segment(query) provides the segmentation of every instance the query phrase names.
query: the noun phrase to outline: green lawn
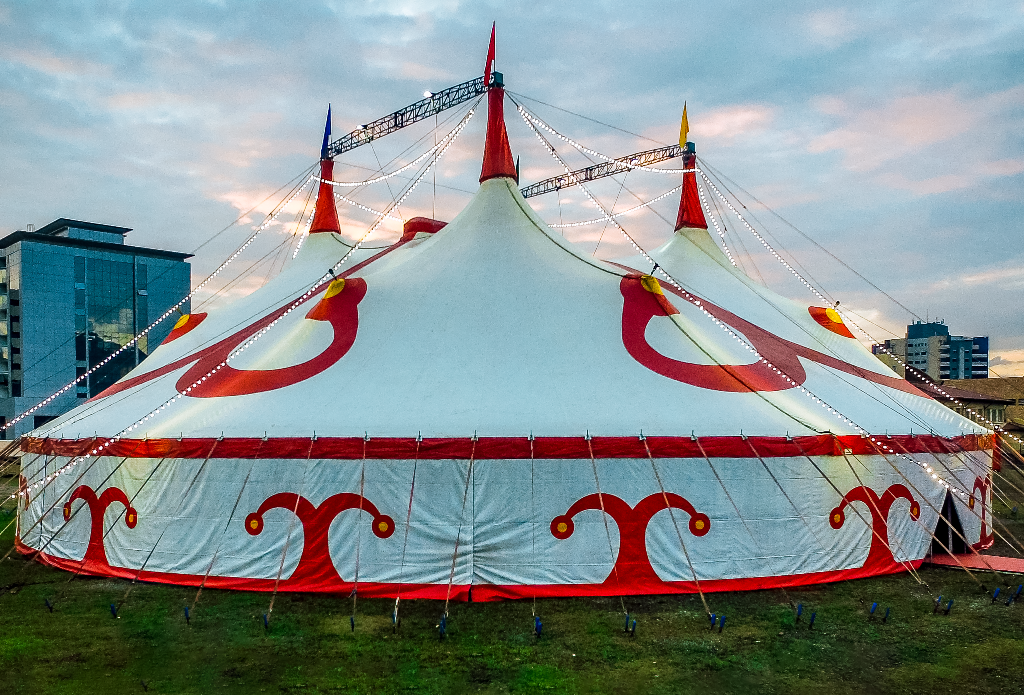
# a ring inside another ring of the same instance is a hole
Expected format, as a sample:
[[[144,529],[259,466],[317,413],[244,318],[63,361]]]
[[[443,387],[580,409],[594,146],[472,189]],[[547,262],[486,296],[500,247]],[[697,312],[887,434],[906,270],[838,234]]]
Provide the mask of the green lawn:
[[[124,581],[77,577],[33,563],[16,554],[0,565],[0,693],[320,693],[603,692],[626,693],[804,693],[815,695],[850,693],[1024,693],[1024,601],[1009,607],[989,600],[996,585],[993,575],[978,575],[987,593],[960,569],[923,569],[927,589],[906,574],[795,590],[708,594],[711,610],[728,615],[724,632],[710,631],[698,596],[626,598],[625,606],[637,619],[636,637],[625,635],[619,599],[555,599],[536,602],[544,627],[540,640],[532,635],[532,602],[452,604],[447,640],[439,640],[436,627],[443,605],[434,601],[404,601],[402,627],[392,635],[390,600],[359,599],[355,633],[350,630],[351,599],[345,596],[279,594],[268,632],[262,626],[270,595],[205,590],[188,627],[182,610],[195,599],[195,589],[137,584],[114,620],[108,605],[123,600],[129,584]],[[938,593],[956,600],[950,616],[932,614],[932,597]],[[868,618],[868,608],[875,602],[893,609],[887,624]],[[794,604],[804,603],[804,621],[796,624]],[[0,541],[5,552],[14,540],[9,530]],[[813,631],[805,625],[811,611],[819,613]],[[0,528],[12,517],[0,510]],[[1015,588],[1024,578],[1007,576]],[[1009,517],[1017,533],[1022,525]]]

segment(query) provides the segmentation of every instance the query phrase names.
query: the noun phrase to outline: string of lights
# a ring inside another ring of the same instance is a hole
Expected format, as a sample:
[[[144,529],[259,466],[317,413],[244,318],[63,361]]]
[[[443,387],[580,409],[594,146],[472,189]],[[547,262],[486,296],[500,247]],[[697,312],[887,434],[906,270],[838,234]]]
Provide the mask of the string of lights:
[[[57,398],[84,381],[88,376],[100,369],[119,355],[136,345],[140,340],[192,298],[197,293],[205,287],[247,248],[252,244],[262,231],[272,224],[290,202],[302,192],[316,177],[311,176],[300,186],[269,216],[260,224],[243,244],[205,279],[194,288],[183,298],[163,313],[159,317],[120,348],[64,386],[24,412],[0,426],[0,432],[7,430],[47,405]]]
[[[614,219],[647,207],[680,190],[683,187],[680,185],[650,200],[630,208],[611,215]],[[608,221],[603,217],[590,220],[571,223],[549,224],[548,226],[552,228],[569,228],[580,227],[604,222]],[[683,170],[686,171],[694,171],[692,170]]]
[[[393,221],[404,222],[401,218],[367,206],[352,200],[335,192],[335,199],[340,200],[350,205],[358,208],[375,215],[384,216],[388,219]]]
[[[471,109],[455,128],[425,153],[408,165],[386,176],[365,180],[362,184],[373,183],[382,181],[406,170],[414,164],[422,161],[429,155],[446,150],[468,123],[475,111]],[[335,192],[335,199],[371,213],[383,219],[400,222],[405,222],[402,218],[392,215],[390,211],[380,211],[357,202]],[[293,259],[297,256],[308,233],[313,220],[311,216],[293,254]],[[316,177],[316,181],[336,185],[349,185],[335,182]]]
[[[292,259],[296,258],[302,246],[304,241],[307,237],[315,215],[312,211],[308,218],[299,237],[298,242],[292,255]]]
[[[779,262],[787,269],[818,298],[827,304],[831,304],[819,291],[798,272],[753,228],[725,196],[721,192],[706,174],[698,168],[698,171],[705,182],[735,215],[741,222],[770,253]]]
[[[578,150],[596,157],[608,162],[616,162],[629,169],[657,173],[678,175],[683,170],[677,169],[669,169],[645,166],[637,166],[625,161],[615,159],[596,151],[586,147],[574,140],[560,133],[531,113],[527,111],[523,106],[516,104],[518,109],[524,118],[534,122],[541,127]]]
[[[652,265],[652,273],[658,273],[680,292],[682,296],[718,327],[731,337],[741,346],[810,400],[859,434],[873,443],[878,450],[882,450],[899,459],[903,459],[920,467],[934,480],[948,490],[967,500],[970,494],[938,475],[930,465],[898,452],[802,385],[798,383],[772,363],[730,327],[708,311],[700,298],[686,290],[645,251],[636,242],[618,222],[609,216],[600,203],[595,199],[582,183],[578,184],[590,200],[623,235],[640,255]],[[542,137],[537,129],[520,109],[524,119],[542,144],[559,164],[568,172],[568,167],[550,144]]]
[[[1003,425],[990,420],[980,413],[972,409],[960,400],[943,389],[932,381],[927,375],[912,367],[901,359],[897,354],[884,347],[884,343],[878,343],[865,331],[858,326],[861,331],[875,342],[883,352],[891,357],[896,361],[906,370],[918,377],[930,388],[978,419],[990,429],[997,431],[1019,443],[1024,445],[1024,440],[1004,429]]]
[[[1005,430],[1002,425],[991,420],[971,408],[936,384],[925,374],[907,364],[896,354],[886,348],[867,331],[850,318],[848,313],[835,308],[845,322],[855,327],[873,343],[880,345],[880,349],[895,360],[906,370],[918,377],[932,389],[970,414],[990,429],[997,431],[1023,445],[1024,440]],[[789,264],[746,220],[702,170],[698,170],[702,178],[716,194],[768,251],[806,287],[818,298],[827,304],[830,302],[806,279]]]
[[[729,260],[733,267],[737,267],[737,264],[727,244],[723,230],[721,229],[717,219],[712,210],[705,197],[704,192],[700,186],[696,186],[701,204],[707,215],[711,220],[714,227],[721,240],[723,248]]]
[[[335,279],[334,271],[341,267],[383,221],[382,215],[364,234],[348,252],[313,284],[305,293],[293,301],[283,313],[228,354],[226,358],[203,376],[197,379],[184,389],[168,399],[152,410],[94,448],[88,453],[71,459],[68,463],[22,490],[13,493],[6,499],[14,499],[21,496],[29,496],[34,490],[46,485],[90,458],[102,455],[104,450],[150,420],[182,398],[219,371],[228,366],[228,361],[237,356],[254,344],[321,288],[326,283]],[[391,205],[389,209],[397,207],[406,199],[435,165],[437,161],[454,141],[451,137],[446,146],[440,150],[432,163],[424,169],[401,197]],[[54,429],[43,433],[44,437],[48,436]]]

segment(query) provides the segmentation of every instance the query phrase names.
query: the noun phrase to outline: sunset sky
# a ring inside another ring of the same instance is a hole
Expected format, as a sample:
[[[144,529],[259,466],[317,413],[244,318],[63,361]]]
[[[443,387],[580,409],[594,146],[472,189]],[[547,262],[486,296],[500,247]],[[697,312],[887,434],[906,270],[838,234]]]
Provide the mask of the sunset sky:
[[[460,2],[456,0],[380,0],[364,2],[0,2],[0,235],[65,217],[134,228],[127,243],[192,252],[195,285],[237,247],[281,197],[270,195],[316,162],[328,102],[333,106],[335,137],[440,89],[481,75],[492,20],[497,22],[497,65],[512,96],[557,130],[604,154],[618,156],[676,141],[685,100],[699,157],[747,204],[751,223],[830,294],[871,323],[862,324],[878,339],[900,335],[913,317],[945,319],[953,334],[991,336],[993,370],[1004,376],[1024,374],[1024,7],[1022,2],[786,2]],[[485,120],[481,109],[452,149],[396,214],[453,218],[476,190]],[[219,299],[255,288],[289,256],[303,195],[214,285]],[[355,181],[406,163],[433,143],[432,119],[340,158],[335,177]],[[817,303],[734,217],[725,216],[726,236],[749,274],[789,297]],[[679,176],[637,172],[596,183],[592,189],[608,208],[625,209],[675,187]],[[508,102],[506,116],[513,152],[521,157],[523,185],[561,172]],[[646,246],[654,247],[669,237],[677,198],[670,196],[650,209],[622,217],[622,224]],[[592,220],[597,213],[577,190],[530,200],[550,223]],[[600,225],[565,229],[566,236],[604,259],[628,254],[618,230]],[[382,208],[410,182],[406,173],[353,194],[366,206]],[[343,204],[346,235],[362,237],[375,217]],[[912,311],[908,312],[810,242],[808,236]],[[468,105],[438,118],[437,137],[449,131]],[[590,163],[566,143],[553,140],[572,167]],[[400,225],[387,223],[373,240],[396,238]]]

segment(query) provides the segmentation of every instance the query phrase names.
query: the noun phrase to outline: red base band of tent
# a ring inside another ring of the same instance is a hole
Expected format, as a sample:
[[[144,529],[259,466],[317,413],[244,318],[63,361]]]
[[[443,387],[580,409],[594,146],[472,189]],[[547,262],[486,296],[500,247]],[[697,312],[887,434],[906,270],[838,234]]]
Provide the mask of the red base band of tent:
[[[24,544],[19,538],[15,542],[19,552],[52,567],[85,575],[111,577],[175,585],[253,591],[309,592],[350,594],[355,587],[359,595],[368,598],[410,598],[444,600],[449,594],[448,584],[406,584],[333,581],[312,581],[292,582],[285,577],[280,580],[196,575],[136,570],[111,566],[95,567],[92,563],[56,557],[36,550]],[[650,581],[621,586],[612,583],[539,585],[454,584],[450,589],[450,599],[460,601],[493,601],[515,599],[597,596],[679,594],[699,593],[694,581]],[[779,576],[710,580],[699,581],[699,592],[743,591],[797,587],[899,573],[910,567],[918,569],[924,560],[913,560],[904,564],[892,562],[879,566]]]
[[[382,437],[365,440],[361,437],[320,437],[313,441],[309,438],[257,438],[145,439],[121,439],[98,451],[96,438],[78,440],[25,438],[21,444],[22,452],[71,457],[89,455],[101,455],[134,458],[161,458],[204,459],[212,454],[212,458],[279,459],[482,459],[576,459],[601,458],[647,458],[648,447],[653,458],[749,458],[753,451],[765,458],[844,455],[876,455],[880,448],[867,437],[824,435],[802,437],[701,437],[699,443],[689,437],[592,437],[589,441],[582,437],[507,437],[453,438],[409,438]],[[968,435],[946,438],[930,435],[875,435],[875,439],[899,453],[953,453],[992,449],[992,435]]]

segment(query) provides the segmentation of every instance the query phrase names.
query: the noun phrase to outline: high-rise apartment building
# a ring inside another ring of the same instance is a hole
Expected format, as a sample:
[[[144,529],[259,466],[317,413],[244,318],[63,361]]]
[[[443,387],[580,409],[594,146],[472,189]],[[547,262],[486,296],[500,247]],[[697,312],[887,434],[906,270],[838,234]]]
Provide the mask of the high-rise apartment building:
[[[131,229],[61,218],[35,231],[17,231],[0,239],[0,422],[4,423],[35,405],[117,351],[153,320],[190,292],[189,254],[126,245],[123,238]],[[3,434],[9,439],[30,431],[107,388],[133,368],[168,335],[175,321],[168,318],[131,349],[127,349],[73,388]],[[180,309],[186,314],[190,309],[187,303]]]
[[[940,321],[922,323],[918,321],[907,326],[907,338],[886,340],[884,344],[873,345],[872,352],[901,375],[905,375],[903,367],[886,353],[894,355],[911,367],[925,374],[933,380],[966,379],[988,378],[988,337],[950,336],[948,327]]]

